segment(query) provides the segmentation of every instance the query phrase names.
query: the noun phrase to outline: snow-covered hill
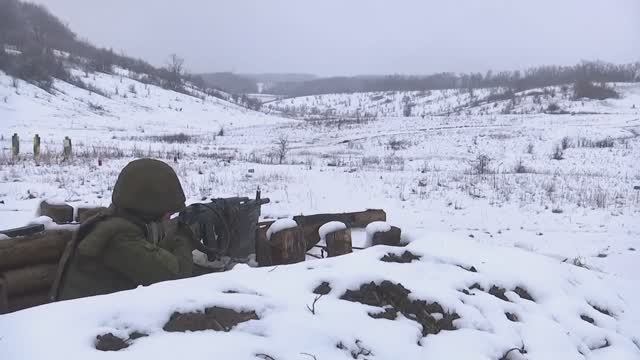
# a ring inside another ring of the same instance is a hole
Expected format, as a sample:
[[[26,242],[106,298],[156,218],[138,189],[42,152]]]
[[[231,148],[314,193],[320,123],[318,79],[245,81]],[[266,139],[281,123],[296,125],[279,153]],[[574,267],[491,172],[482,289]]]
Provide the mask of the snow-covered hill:
[[[558,111],[570,113],[595,113],[640,114],[640,83],[615,83],[610,85],[622,95],[620,99],[596,100],[573,100],[573,92],[570,85],[528,90],[511,95],[501,88],[467,90],[459,89],[424,91],[395,91],[362,93],[317,95],[279,100],[264,105],[267,109],[284,113],[290,116],[305,118],[373,116],[404,116],[408,106],[411,116],[442,115],[480,115],[503,114],[534,114],[547,112],[551,104],[557,105]]]
[[[194,88],[190,88],[191,96],[142,83],[133,79],[128,70],[116,68],[115,74],[95,73],[86,74],[79,70],[72,70],[72,75],[77,76],[94,91],[83,89],[55,79],[52,94],[23,81],[11,78],[0,71],[0,115],[4,137],[13,133],[39,133],[45,142],[60,134],[87,142],[91,140],[99,141],[114,137],[133,137],[149,132],[157,135],[182,132],[189,135],[216,135],[222,127],[262,125],[280,121],[276,118],[246,109],[230,102],[205,94]]]

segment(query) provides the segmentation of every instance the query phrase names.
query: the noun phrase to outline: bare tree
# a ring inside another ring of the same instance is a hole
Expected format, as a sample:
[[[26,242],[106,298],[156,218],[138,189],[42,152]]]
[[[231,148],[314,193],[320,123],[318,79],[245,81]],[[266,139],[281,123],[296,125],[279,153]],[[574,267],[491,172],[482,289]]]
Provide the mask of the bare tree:
[[[171,89],[177,90],[181,88],[181,81],[184,69],[184,59],[180,57],[175,53],[170,55],[166,67],[166,69],[169,74],[168,84]]]
[[[169,72],[178,76],[181,76],[183,72],[184,66],[184,59],[180,57],[176,54],[174,53],[169,56],[169,59],[167,63],[167,69]]]
[[[287,137],[283,136],[281,136],[277,141],[276,146],[277,144],[276,150],[275,148],[276,155],[278,158],[279,164],[283,163],[289,151],[289,141]]]

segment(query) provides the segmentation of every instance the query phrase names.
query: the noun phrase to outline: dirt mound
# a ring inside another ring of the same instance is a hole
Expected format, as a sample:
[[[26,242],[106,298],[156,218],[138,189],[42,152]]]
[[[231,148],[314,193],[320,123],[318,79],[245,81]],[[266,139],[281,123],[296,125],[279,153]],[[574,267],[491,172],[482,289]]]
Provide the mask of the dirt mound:
[[[380,260],[384,262],[403,263],[410,263],[415,260],[420,260],[422,256],[415,255],[409,251],[405,251],[402,255],[398,255],[393,253],[389,253],[383,256]]]
[[[202,312],[183,313],[175,312],[172,314],[168,322],[164,325],[163,329],[168,332],[175,332],[198,331],[208,330],[223,331],[229,331],[237,324],[251,320],[259,320],[258,316],[254,311],[248,312],[240,312],[230,309],[218,307],[211,307]]]
[[[408,295],[412,292],[407,289],[401,284],[394,284],[389,281],[383,281],[379,286],[373,282],[361,285],[358,290],[347,290],[341,299],[373,306],[384,307],[385,311],[378,313],[370,313],[369,316],[378,319],[382,318],[392,320],[394,320],[399,312],[409,319],[416,321],[422,325],[422,333],[424,337],[430,334],[436,334],[443,330],[454,330],[453,321],[460,318],[458,314],[445,312],[441,305],[437,303],[429,303],[423,300],[410,300]]]

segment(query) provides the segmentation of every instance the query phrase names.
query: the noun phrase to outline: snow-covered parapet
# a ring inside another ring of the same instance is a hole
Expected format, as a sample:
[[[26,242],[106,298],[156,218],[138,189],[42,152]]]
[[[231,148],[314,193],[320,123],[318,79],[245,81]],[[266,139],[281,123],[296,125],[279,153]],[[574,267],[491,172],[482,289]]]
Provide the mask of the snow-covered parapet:
[[[326,240],[326,235],[342,230],[347,229],[347,226],[342,222],[337,221],[333,221],[325,224],[320,227],[318,231],[321,241],[322,241]]]
[[[366,230],[366,238],[365,247],[369,247],[373,245],[373,239],[375,234],[380,233],[385,233],[391,231],[392,228],[391,225],[386,222],[381,221],[377,221],[371,223],[367,225]]]
[[[272,235],[287,229],[296,228],[298,225],[296,221],[290,218],[286,218],[284,219],[280,219],[274,222],[268,229],[266,233],[267,240],[271,240]]]

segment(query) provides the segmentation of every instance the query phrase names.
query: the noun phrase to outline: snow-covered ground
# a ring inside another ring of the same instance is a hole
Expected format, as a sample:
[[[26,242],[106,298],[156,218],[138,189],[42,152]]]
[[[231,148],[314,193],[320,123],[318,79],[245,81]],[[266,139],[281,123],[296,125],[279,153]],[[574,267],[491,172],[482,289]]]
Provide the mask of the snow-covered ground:
[[[89,74],[86,81],[112,95],[110,99],[57,81],[55,97],[20,81],[16,90],[10,78],[0,74],[0,228],[19,226],[33,219],[39,199],[53,199],[77,205],[107,205],[117,172],[134,157],[149,156],[164,158],[178,171],[190,203],[208,197],[250,195],[258,188],[273,201],[262,208],[264,218],[280,218],[303,214],[385,208],[390,223],[402,228],[407,248],[373,247],[350,255],[261,270],[239,266],[228,272],[161,284],[117,294],[50,305],[0,316],[0,359],[163,358],[170,357],[252,359],[404,359],[431,358],[474,359],[640,359],[640,292],[637,288],[640,254],[640,187],[640,116],[631,104],[640,102],[638,85],[618,85],[622,99],[600,102],[576,102],[558,103],[565,110],[594,114],[561,115],[480,113],[402,118],[402,94],[389,95],[397,106],[365,103],[373,118],[318,121],[292,120],[250,111],[218,99],[189,97],[136,82],[124,76]],[[396,320],[375,319],[367,315],[384,309],[341,299],[344,294],[372,281],[379,285],[385,280],[401,284],[410,291],[409,299],[441,304],[443,313],[432,315],[435,320],[456,312],[455,329],[424,336],[420,323],[410,313],[398,314]],[[206,331],[177,333],[162,330],[172,313],[200,310],[213,306],[256,312],[258,319],[242,323],[229,332]],[[110,332],[125,339],[133,330],[149,334],[115,354],[95,350],[95,336]],[[428,114],[457,106],[452,90],[431,94]],[[372,94],[326,95],[349,111]],[[379,261],[387,252],[401,255],[406,249],[422,258],[407,264]],[[37,164],[31,156],[31,140],[37,132],[43,138],[42,155]],[[62,163],[62,140],[67,135],[73,140],[74,158]],[[21,136],[21,159],[10,159],[11,134]],[[332,291],[318,299],[313,290],[323,282],[329,282]],[[279,101],[312,106],[314,97]],[[556,146],[565,144],[560,161],[551,158]],[[491,287],[506,290],[504,296],[489,295]]]

